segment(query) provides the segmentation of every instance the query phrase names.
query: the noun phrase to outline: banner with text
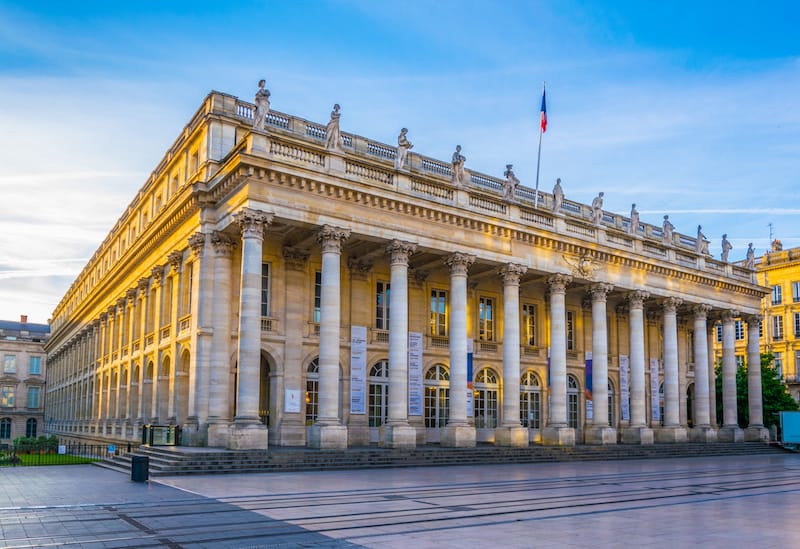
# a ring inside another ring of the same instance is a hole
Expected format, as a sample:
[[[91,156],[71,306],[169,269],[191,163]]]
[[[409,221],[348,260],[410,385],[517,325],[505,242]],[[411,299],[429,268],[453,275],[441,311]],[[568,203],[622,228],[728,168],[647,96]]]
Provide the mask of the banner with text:
[[[408,416],[422,416],[423,414],[423,334],[418,332],[409,332],[408,337]]]
[[[629,377],[629,360],[627,355],[619,355],[620,379],[620,401],[621,421],[630,421],[630,400]]]
[[[351,357],[350,370],[351,374],[350,409],[350,414],[366,414],[366,352],[367,328],[364,326],[351,326]]]
[[[592,392],[593,388],[592,383],[592,352],[585,352],[585,386],[586,408],[586,420],[593,420],[593,399]]]
[[[650,361],[651,409],[651,415],[653,423],[657,426],[660,422],[660,401],[659,386],[660,388],[659,379],[659,360],[656,358],[651,358]]]

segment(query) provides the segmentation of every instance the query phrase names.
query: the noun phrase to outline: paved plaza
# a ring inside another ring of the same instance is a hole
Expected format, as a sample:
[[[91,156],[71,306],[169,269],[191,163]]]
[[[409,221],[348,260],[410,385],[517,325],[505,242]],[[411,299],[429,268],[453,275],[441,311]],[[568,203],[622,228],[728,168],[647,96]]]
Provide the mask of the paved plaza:
[[[230,548],[283,547],[465,548],[514,547],[735,547],[782,548],[800,546],[800,456],[790,455],[705,458],[315,472],[166,477],[146,483],[132,483],[126,475],[92,466],[0,468],[0,547],[223,547]]]

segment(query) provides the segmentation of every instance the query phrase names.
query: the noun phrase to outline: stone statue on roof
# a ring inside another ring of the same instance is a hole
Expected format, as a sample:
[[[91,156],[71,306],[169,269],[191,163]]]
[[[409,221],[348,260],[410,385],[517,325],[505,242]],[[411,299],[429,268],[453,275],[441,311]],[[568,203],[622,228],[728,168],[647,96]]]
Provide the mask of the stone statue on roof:
[[[407,138],[408,128],[402,128],[400,133],[398,136],[398,145],[395,158],[395,170],[402,170],[405,166],[409,150],[414,147]]]
[[[326,149],[330,150],[339,151],[343,149],[342,137],[340,131],[340,106],[337,102],[333,107],[330,120],[326,127]]]
[[[640,226],[640,217],[635,203],[633,203],[631,207],[630,219],[629,232],[634,235],[638,234]]]
[[[593,223],[597,225],[601,224],[602,220],[603,212],[603,199],[604,193],[600,192],[593,200],[591,205],[592,211],[592,215]]]
[[[504,174],[506,179],[504,183],[504,200],[509,201],[515,200],[515,192],[520,183],[519,179],[515,175],[513,171],[513,164],[507,164]]]
[[[730,250],[734,248],[727,238],[727,234],[722,234],[722,247],[721,260],[724,262],[728,262],[728,258]]]
[[[464,166],[466,158],[461,153],[462,149],[460,145],[457,145],[455,151],[452,156],[452,183],[459,186],[465,184],[465,173]]]
[[[674,240],[674,226],[669,220],[669,215],[664,215],[663,219],[662,230],[663,240],[665,244],[672,245]]]
[[[748,244],[748,249],[746,255],[745,268],[750,269],[755,269],[755,254],[752,242]]]
[[[254,101],[255,105],[254,121],[253,128],[259,130],[265,129],[265,121],[270,109],[270,91],[265,88],[265,80],[263,79],[258,82],[258,89],[256,93]]]
[[[697,231],[696,244],[696,252],[699,254],[708,254],[708,250],[709,242],[706,238],[702,231],[701,225],[698,225]]]
[[[564,193],[561,184],[561,179],[557,177],[556,183],[553,189],[553,200],[552,211],[557,214],[561,209],[563,203],[564,197]]]

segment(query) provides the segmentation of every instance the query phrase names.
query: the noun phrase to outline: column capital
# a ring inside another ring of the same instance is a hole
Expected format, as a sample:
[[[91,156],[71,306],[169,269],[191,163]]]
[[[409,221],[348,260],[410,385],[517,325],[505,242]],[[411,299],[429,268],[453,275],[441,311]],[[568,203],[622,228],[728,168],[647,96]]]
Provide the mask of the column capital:
[[[116,307],[117,309],[124,310],[127,301],[125,297],[121,297],[117,299],[116,303]]]
[[[665,298],[661,303],[664,313],[676,313],[677,309],[682,303],[683,300],[680,298],[674,296]]]
[[[748,326],[752,325],[758,328],[763,321],[763,315],[759,314],[749,314],[744,317],[744,319],[748,325]]]
[[[456,252],[444,258],[444,262],[450,269],[451,274],[461,274],[466,275],[470,266],[474,263],[476,257],[474,255],[458,252]]]
[[[606,302],[608,293],[613,289],[613,285],[606,283],[598,283],[591,285],[589,291],[591,295],[592,302]]]
[[[391,256],[390,263],[392,265],[402,265],[407,266],[409,258],[416,250],[418,244],[397,240],[392,240],[386,247],[386,253]]]
[[[138,280],[138,290],[140,294],[145,294],[149,288],[149,279],[145,277],[143,277]]]
[[[709,304],[697,304],[692,307],[692,311],[696,320],[706,320],[709,312],[713,309]]]
[[[272,223],[274,215],[266,212],[249,208],[243,208],[234,215],[235,222],[239,225],[243,238],[263,238],[263,232],[264,228]]]
[[[151,269],[151,274],[153,281],[155,285],[161,285],[163,279],[164,271],[163,266],[156,266]]]
[[[498,268],[498,273],[501,277],[505,286],[513,285],[514,286],[518,286],[520,281],[520,277],[526,273],[528,268],[525,265],[510,263]]]
[[[307,260],[311,253],[307,250],[287,246],[283,248],[282,253],[285,265],[287,269],[299,271],[304,271]]]
[[[235,240],[226,234],[220,231],[212,231],[210,240],[217,257],[227,258],[231,257],[233,250],[236,248],[237,244]]]
[[[182,252],[178,251],[173,251],[168,254],[168,262],[172,270],[176,273],[180,273],[182,265],[183,260],[183,256]]]
[[[126,296],[128,303],[129,304],[133,304],[137,294],[137,290],[133,288],[129,288],[126,292]]]
[[[108,314],[105,312],[101,312],[99,315],[99,320],[101,324],[103,324],[107,322],[108,318]]]
[[[721,317],[723,324],[726,323],[733,322],[739,315],[739,311],[730,309],[731,310],[723,310],[721,313]]]
[[[572,281],[572,276],[564,274],[555,274],[548,277],[546,281],[550,292],[556,294],[563,294],[566,292],[566,288]]]
[[[648,291],[642,290],[635,290],[627,293],[625,296],[627,302],[630,309],[643,309],[644,301],[648,299],[650,295]]]
[[[319,231],[317,235],[317,240],[321,245],[323,253],[330,252],[341,253],[342,244],[350,237],[350,230],[329,225],[324,225]]]
[[[197,232],[189,236],[188,243],[192,251],[193,256],[198,257],[202,257],[204,252],[206,241],[206,235],[201,232]]]

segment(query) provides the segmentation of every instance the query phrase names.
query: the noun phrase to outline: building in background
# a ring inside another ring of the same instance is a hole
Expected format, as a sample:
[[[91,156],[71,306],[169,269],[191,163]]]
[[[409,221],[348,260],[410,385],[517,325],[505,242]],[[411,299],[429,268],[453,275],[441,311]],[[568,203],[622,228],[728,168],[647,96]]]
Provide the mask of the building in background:
[[[640,222],[634,207],[630,217],[602,210],[602,192],[591,206],[570,200],[568,181],[549,194],[521,185],[508,163],[503,179],[464,168],[468,148],[458,148],[449,162],[410,152],[413,132],[399,129],[397,147],[339,130],[345,118],[336,104],[327,125],[270,110],[269,93],[261,84],[254,104],[217,91],[209,94],[56,307],[49,342],[48,431],[64,437],[110,441],[138,441],[146,424],[181,426],[184,444],[245,449],[277,445],[337,448],[370,444],[407,448],[433,442],[448,446],[471,446],[481,441],[520,447],[533,442],[562,445],[765,439],[760,399],[751,401],[750,426],[744,433],[736,423],[735,361],[733,344],[724,349],[725,422],[716,426],[711,319],[720,318],[732,343],[735,315],[745,315],[748,330],[758,330],[764,289],[756,282],[753,270],[710,257],[705,242],[677,231],[666,217],[658,226]],[[749,381],[760,389],[760,371]]]
[[[0,444],[10,444],[14,438],[22,436],[36,437],[44,433],[44,418],[46,363],[44,346],[50,334],[50,325],[29,323],[23,314],[18,322],[0,320],[0,358],[2,362],[2,372],[0,372]]]

